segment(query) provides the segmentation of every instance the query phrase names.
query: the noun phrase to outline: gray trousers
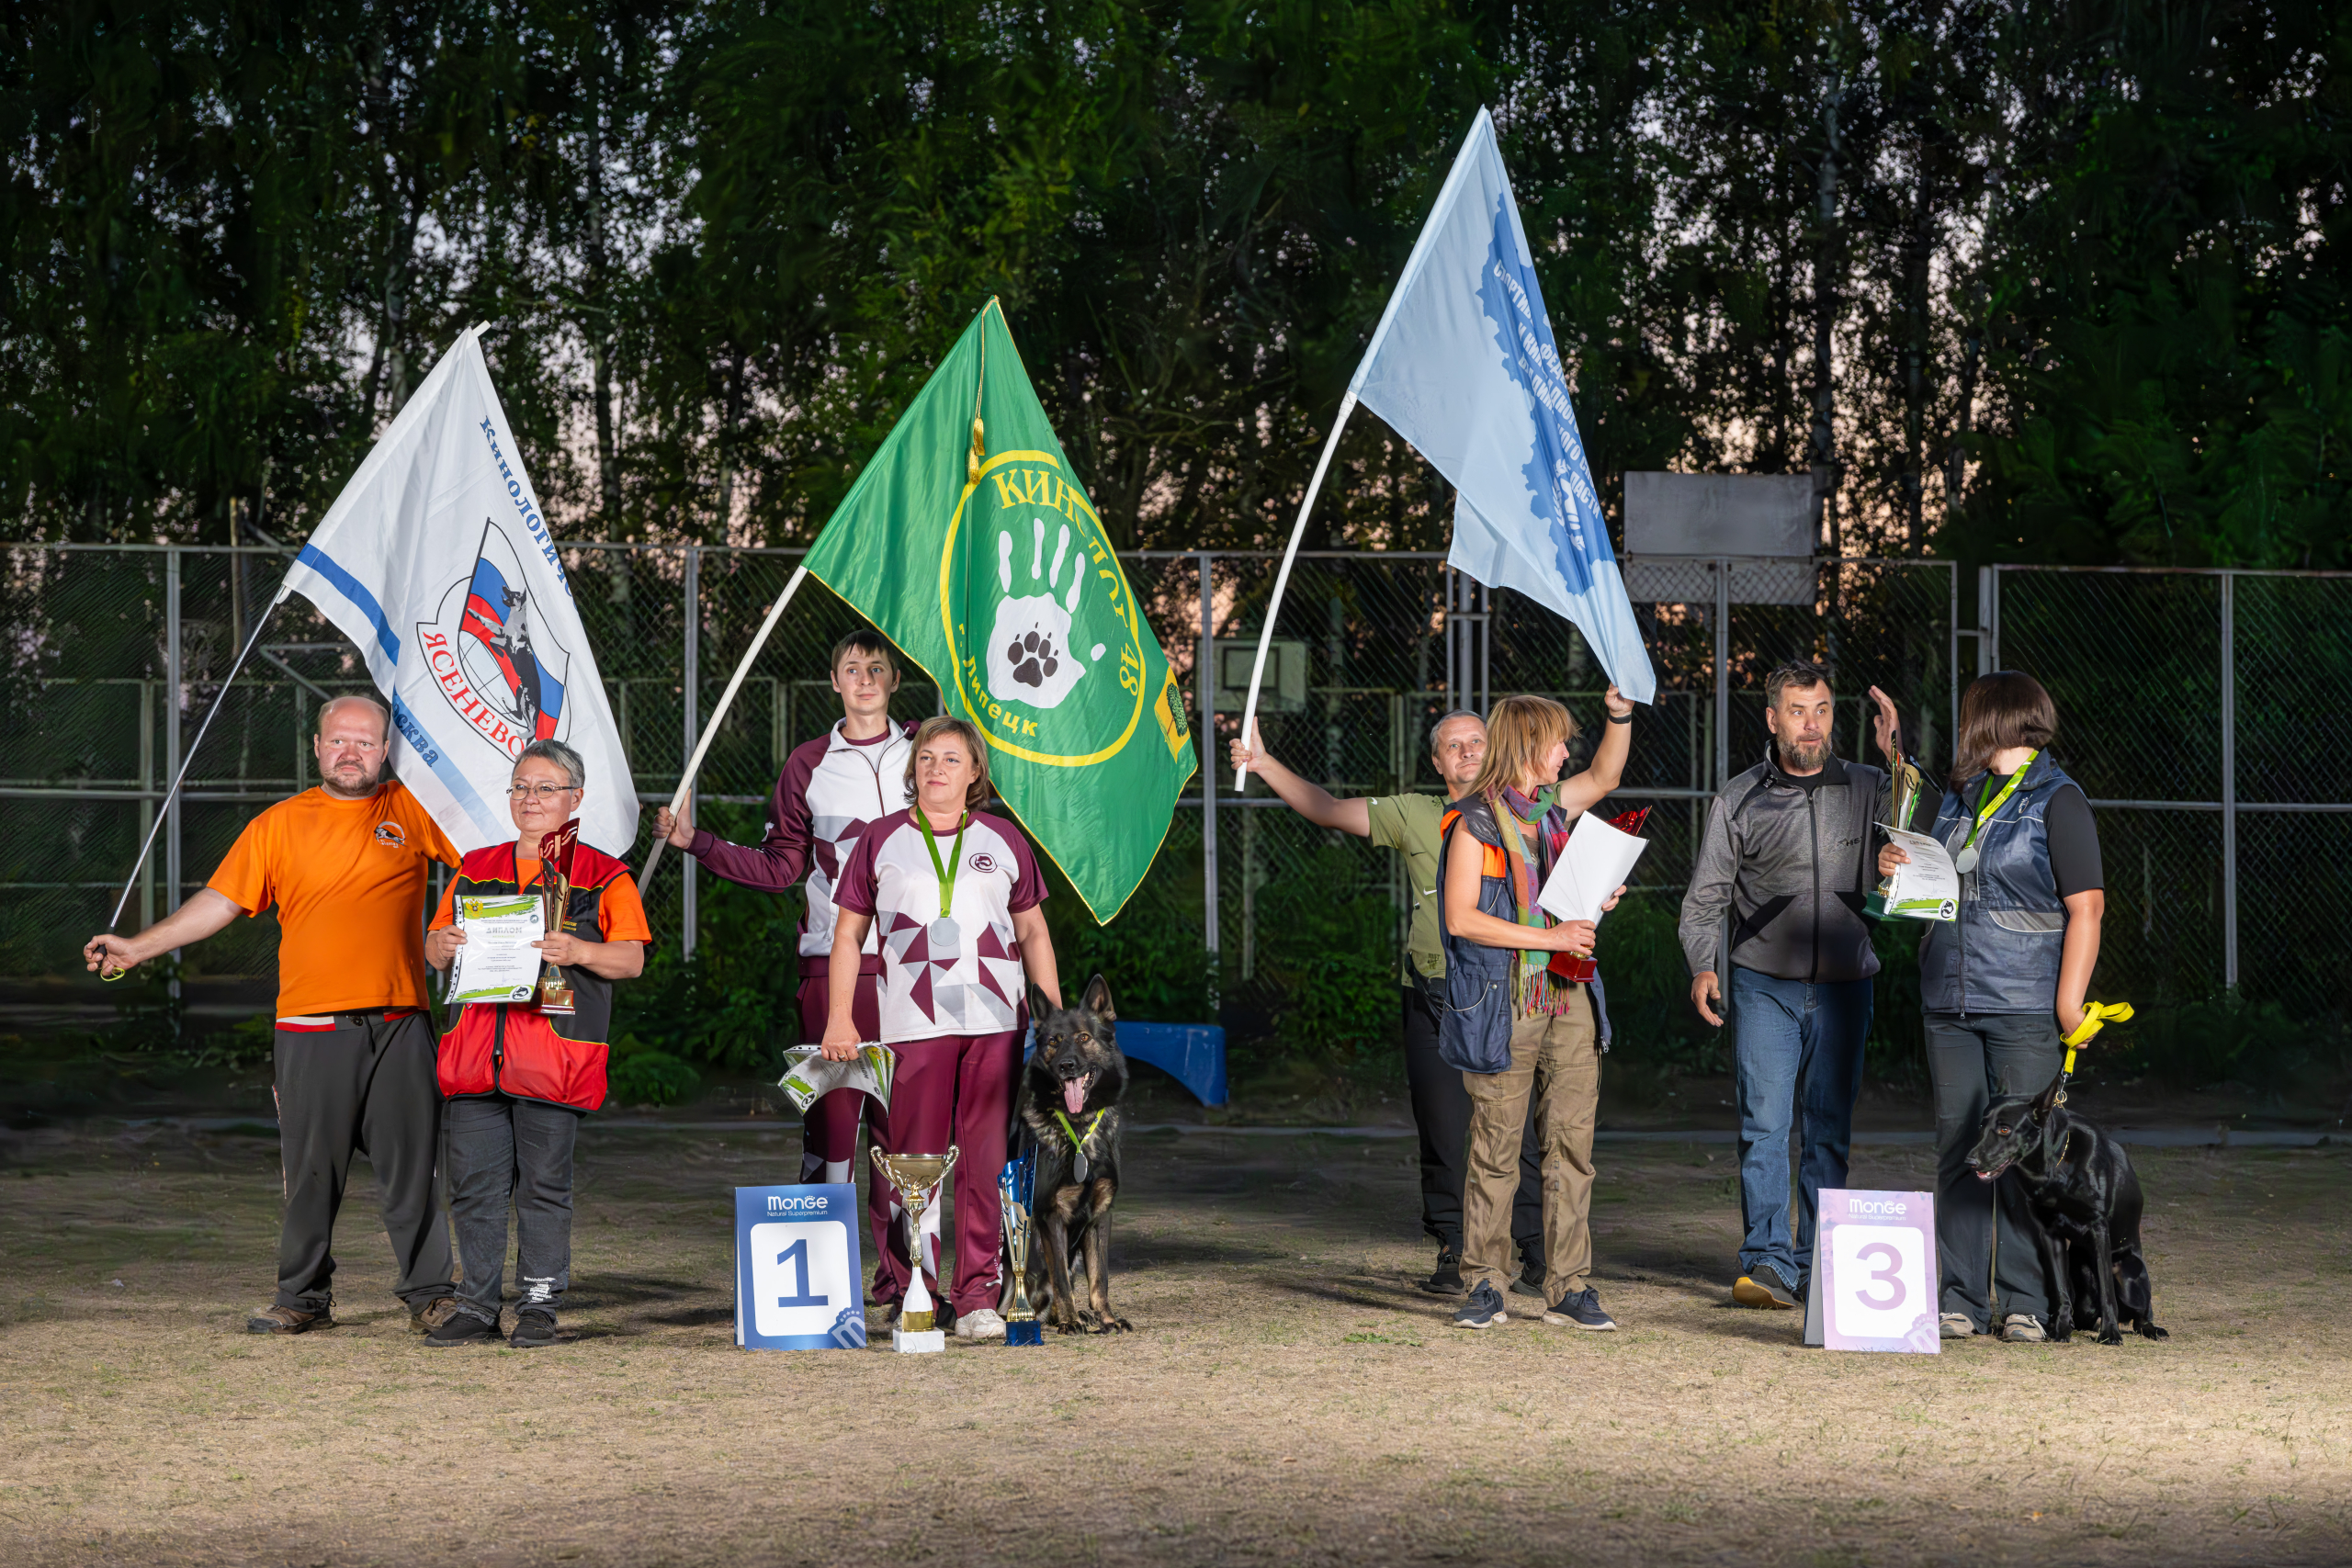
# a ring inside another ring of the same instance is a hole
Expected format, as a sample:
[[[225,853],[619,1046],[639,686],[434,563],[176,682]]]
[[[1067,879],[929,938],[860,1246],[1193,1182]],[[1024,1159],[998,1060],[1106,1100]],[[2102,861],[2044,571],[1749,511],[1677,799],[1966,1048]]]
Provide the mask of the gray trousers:
[[[495,1326],[501,1313],[510,1200],[516,1217],[518,1307],[555,1313],[568,1286],[576,1133],[582,1115],[575,1111],[503,1096],[456,1099],[447,1104],[451,1213],[464,1279],[458,1293],[460,1308]]]
[[[1979,1138],[1989,1101],[1998,1095],[2040,1093],[2057,1075],[2064,1056],[2053,1010],[2030,1014],[1926,1014],[1926,1034],[1937,1112],[1937,1228],[1942,1312],[1964,1314],[1980,1331],[1998,1329],[2001,1315],[2025,1313],[2048,1325],[2050,1309],[2043,1270],[2015,1171],[1988,1183],[1979,1179],[1964,1162]]]
[[[435,1189],[435,1167],[442,1103],[435,1075],[436,1045],[429,1020],[421,1012],[389,1020],[378,1012],[336,1015],[337,1028],[318,1032],[275,1032],[275,1090],[280,1122],[285,1201],[276,1303],[297,1311],[322,1312],[333,1303],[333,1234],[355,1151],[368,1154],[379,1185],[382,1217],[398,1272],[394,1292],[413,1309],[454,1292],[448,1235]]]

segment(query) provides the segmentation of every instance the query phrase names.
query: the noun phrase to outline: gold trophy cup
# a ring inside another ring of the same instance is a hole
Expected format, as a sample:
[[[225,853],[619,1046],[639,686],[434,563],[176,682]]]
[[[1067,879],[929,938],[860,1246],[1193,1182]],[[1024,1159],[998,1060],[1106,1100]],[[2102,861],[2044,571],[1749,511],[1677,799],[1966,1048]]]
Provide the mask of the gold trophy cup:
[[[892,1334],[892,1348],[901,1353],[929,1353],[944,1351],[944,1334],[936,1327],[933,1303],[923,1278],[922,1220],[935,1201],[959,1155],[959,1148],[952,1145],[944,1155],[887,1154],[878,1147],[869,1151],[878,1176],[897,1188],[907,1219],[910,1248],[910,1277],[899,1322]]]
[[[541,862],[540,882],[545,932],[550,937],[563,931],[570,893],[568,874],[571,850],[578,839],[579,825],[577,820],[567,821],[561,829],[543,836],[540,841]],[[576,1010],[573,988],[561,968],[551,963],[544,964],[538,995],[538,1010],[548,1015],[571,1015]]]
[[[1891,749],[1892,807],[1891,826],[1908,830],[1916,806],[1924,786],[1923,774],[1902,752],[1899,731]],[[1894,876],[1885,877],[1864,900],[1864,913],[1874,919],[1886,918]]]
[[[1035,1159],[1033,1155],[1008,1161],[1000,1178],[1002,1221],[1012,1274],[1012,1301],[1006,1315],[1006,1344],[1010,1347],[1035,1347],[1043,1345],[1042,1330],[1026,1287],[1026,1267],[1034,1239],[1031,1208]]]

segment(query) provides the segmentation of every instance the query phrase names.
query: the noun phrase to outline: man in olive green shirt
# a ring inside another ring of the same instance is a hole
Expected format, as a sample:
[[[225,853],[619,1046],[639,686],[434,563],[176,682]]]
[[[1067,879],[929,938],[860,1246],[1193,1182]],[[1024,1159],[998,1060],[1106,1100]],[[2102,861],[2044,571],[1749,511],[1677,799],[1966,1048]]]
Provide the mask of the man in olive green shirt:
[[[1240,740],[1231,743],[1231,762],[1261,779],[1289,807],[1319,827],[1363,837],[1403,854],[1412,898],[1402,976],[1403,1031],[1409,1100],[1419,1136],[1424,1230],[1440,1247],[1439,1265],[1421,1288],[1436,1294],[1459,1294],[1464,1146],[1472,1106],[1460,1072],[1439,1059],[1433,986],[1444,976],[1438,873],[1442,818],[1452,796],[1471,785],[1483,759],[1487,738],[1482,719],[1464,709],[1441,716],[1430,731],[1431,761],[1448,792],[1339,799]],[[1532,1129],[1521,1151],[1521,1179],[1514,1205],[1513,1231],[1525,1267],[1514,1287],[1541,1294],[1545,1266],[1541,1223],[1541,1151]]]

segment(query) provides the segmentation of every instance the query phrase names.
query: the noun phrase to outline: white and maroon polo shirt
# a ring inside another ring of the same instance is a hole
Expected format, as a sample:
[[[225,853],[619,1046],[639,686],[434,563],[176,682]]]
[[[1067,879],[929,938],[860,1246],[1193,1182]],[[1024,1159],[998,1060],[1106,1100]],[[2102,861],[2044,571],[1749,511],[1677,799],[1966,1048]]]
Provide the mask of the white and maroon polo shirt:
[[[892,724],[883,734],[866,740],[848,739],[842,720],[824,737],[804,743],[791,753],[774,792],[765,836],[758,846],[735,846],[699,828],[688,852],[715,874],[740,885],[782,893],[807,876],[806,909],[797,942],[798,953],[822,960],[831,952],[835,921],[833,889],[841,867],[870,824],[907,807],[905,777],[915,723]],[[870,931],[864,948],[869,968],[876,963],[876,942]]]
[[[910,810],[900,810],[875,823],[861,836],[833,889],[840,909],[870,915],[881,938],[880,1042],[890,1044],[938,1036],[990,1034],[1014,1030],[1025,983],[1011,917],[1039,904],[1046,894],[1035,859],[1019,829],[1001,818],[978,811],[969,815],[955,874],[952,908],[942,910],[938,870]],[[943,863],[955,847],[952,831],[935,839]]]

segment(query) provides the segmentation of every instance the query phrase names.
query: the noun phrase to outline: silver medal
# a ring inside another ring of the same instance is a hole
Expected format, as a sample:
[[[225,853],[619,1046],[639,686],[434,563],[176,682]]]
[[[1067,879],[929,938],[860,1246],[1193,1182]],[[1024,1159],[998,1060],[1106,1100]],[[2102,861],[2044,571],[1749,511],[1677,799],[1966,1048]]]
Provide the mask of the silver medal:
[[[1083,1184],[1088,1179],[1091,1166],[1084,1149],[1081,1145],[1075,1153],[1073,1168],[1073,1179],[1077,1183]]]
[[[1980,852],[1974,845],[1969,845],[1959,850],[1952,858],[1955,870],[1963,874],[1973,873],[1979,863]]]

